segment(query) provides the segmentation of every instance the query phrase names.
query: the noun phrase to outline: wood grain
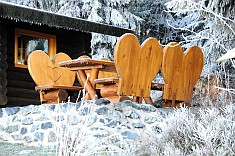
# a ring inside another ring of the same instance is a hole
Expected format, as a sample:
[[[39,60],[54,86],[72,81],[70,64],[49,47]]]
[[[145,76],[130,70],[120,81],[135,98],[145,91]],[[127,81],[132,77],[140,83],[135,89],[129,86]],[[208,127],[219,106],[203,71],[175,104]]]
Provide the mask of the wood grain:
[[[55,55],[52,61],[54,65],[54,67],[58,68],[59,69],[61,73],[61,77],[56,81],[55,80],[55,85],[63,85],[72,86],[74,83],[75,79],[75,75],[76,73],[71,71],[67,68],[64,68],[59,66],[59,62],[70,60],[72,59],[66,54],[64,53],[59,53]]]
[[[72,60],[71,59],[68,55],[63,53],[59,53],[54,57],[52,61],[50,59],[48,55],[42,51],[37,50],[30,54],[28,58],[28,69],[31,76],[34,81],[38,86],[51,84],[52,85],[63,85],[72,86],[74,82],[75,78],[75,73],[70,71],[70,70],[59,66],[59,62],[68,60]]]
[[[158,72],[160,68],[162,60],[162,48],[157,39],[153,38],[149,38],[140,46],[139,42],[136,36],[132,34],[123,34],[118,41],[115,47],[114,54],[114,60],[117,71],[120,76],[118,94],[120,95],[124,95],[142,97],[146,98],[150,97],[151,82],[154,78]]]
[[[177,43],[173,42],[168,45],[164,50],[163,60],[162,71],[163,77],[166,84],[164,86],[163,99],[165,100],[180,101],[188,102],[192,100],[192,96],[193,88],[199,78],[202,71],[204,60],[202,50],[197,46],[192,46],[187,49],[185,53],[184,55],[184,53],[181,46]]]

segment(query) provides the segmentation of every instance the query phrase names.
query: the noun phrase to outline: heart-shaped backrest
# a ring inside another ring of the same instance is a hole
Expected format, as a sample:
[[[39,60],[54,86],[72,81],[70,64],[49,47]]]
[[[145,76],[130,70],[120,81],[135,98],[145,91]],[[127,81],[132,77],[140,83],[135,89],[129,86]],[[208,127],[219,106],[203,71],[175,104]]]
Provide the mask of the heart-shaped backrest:
[[[99,71],[98,78],[98,79],[107,78],[117,78],[118,77],[117,72],[111,72],[103,71]],[[107,58],[103,58],[100,60],[109,61],[111,60]]]
[[[54,80],[56,86],[57,85],[62,85],[73,86],[75,79],[75,72],[71,71],[70,70],[69,68],[61,67],[59,66],[59,62],[71,60],[71,58],[66,54],[61,52],[61,53],[56,54],[52,60],[53,63],[55,67],[59,69],[61,73],[61,77],[55,81]]]
[[[202,71],[204,60],[202,51],[199,47],[195,46],[189,47],[184,55],[184,53],[181,46],[177,43],[176,42],[172,42],[164,48],[163,60],[162,67],[162,72],[164,80],[166,84],[164,88],[163,99],[170,100],[176,100],[183,101],[187,102],[192,100],[192,94],[193,88],[199,78]]]
[[[31,76],[34,81],[38,86],[51,84],[52,85],[63,85],[72,86],[74,82],[75,78],[75,73],[70,71],[68,68],[59,67],[59,62],[71,60],[71,59],[68,55],[63,53],[59,53],[51,60],[48,55],[44,52],[39,50],[36,50],[29,55],[28,60],[28,69]]]
[[[137,96],[150,97],[151,82],[159,71],[162,60],[162,48],[157,39],[153,38],[148,39],[140,46],[139,42],[136,36],[132,34],[128,33],[120,37],[115,47],[114,54],[114,60],[117,71],[120,77],[118,93],[120,95],[126,95]]]

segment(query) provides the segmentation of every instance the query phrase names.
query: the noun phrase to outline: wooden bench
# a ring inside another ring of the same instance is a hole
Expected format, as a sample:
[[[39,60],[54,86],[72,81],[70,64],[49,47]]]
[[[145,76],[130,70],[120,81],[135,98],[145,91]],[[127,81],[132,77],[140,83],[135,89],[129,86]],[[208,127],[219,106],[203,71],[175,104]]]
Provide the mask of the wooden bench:
[[[153,104],[150,96],[151,84],[152,80],[154,79],[160,68],[162,60],[162,48],[157,39],[153,38],[149,38],[140,46],[139,42],[136,36],[132,34],[128,33],[120,37],[115,47],[114,54],[114,60],[117,72],[119,76],[119,80],[115,79],[115,81],[111,80],[116,83],[118,82],[118,85],[116,85],[117,94],[118,94],[119,100],[123,98],[121,97],[133,96],[133,101],[136,102],[142,103],[142,99],[144,99],[146,103]],[[103,82],[106,83],[108,82]]]
[[[40,101],[43,103],[56,103],[64,101],[67,101],[69,96],[70,96],[70,100],[73,101],[77,99],[78,91],[82,90],[84,88],[76,86],[73,86],[75,79],[75,72],[73,72],[66,68],[60,67],[59,66],[59,62],[64,61],[71,60],[71,59],[67,54],[63,53],[59,53],[51,60],[48,55],[44,52],[39,50],[36,50],[29,55],[28,60],[28,69],[30,74],[32,78],[36,84],[35,90],[39,91],[40,93]]]
[[[172,42],[165,47],[164,50],[162,66],[162,72],[165,83],[163,91],[163,99],[167,103],[162,107],[180,107],[180,104],[189,102],[192,100],[193,88],[198,80],[202,71],[203,66],[204,62],[204,59],[202,49],[197,46],[192,46],[187,49],[185,53],[184,52],[182,48],[178,43],[174,42]]]

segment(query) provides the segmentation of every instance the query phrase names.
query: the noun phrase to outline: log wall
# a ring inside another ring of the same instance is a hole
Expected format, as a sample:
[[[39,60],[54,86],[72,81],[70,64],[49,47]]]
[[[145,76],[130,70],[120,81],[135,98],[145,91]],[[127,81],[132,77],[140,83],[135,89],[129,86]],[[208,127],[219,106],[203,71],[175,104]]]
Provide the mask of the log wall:
[[[6,52],[7,50],[6,46],[7,42],[6,38],[7,34],[4,23],[3,24],[0,20],[0,106],[8,104],[7,103],[7,96],[6,98],[7,89],[6,85],[7,85],[6,73],[7,67],[8,66],[7,63],[7,56]]]
[[[34,25],[26,23],[20,22],[16,22],[8,20],[0,19],[6,26],[7,37],[6,38],[7,42],[6,46],[7,48],[7,52],[5,50],[5,55],[7,54],[7,61],[8,65],[7,74],[7,78],[6,76],[8,83],[2,91],[2,86],[0,86],[0,97],[4,97],[8,99],[6,106],[21,106],[33,104],[40,104],[39,97],[39,93],[34,90],[35,86],[34,82],[29,74],[28,69],[14,67],[14,37],[15,28],[28,29],[26,30],[37,31],[49,34],[56,35],[57,41],[57,52],[63,52],[68,54],[73,59],[78,57],[81,55],[90,55],[90,48],[91,34],[86,33],[78,31],[67,30],[55,28],[50,28],[52,27]],[[4,74],[2,74],[2,69],[0,78],[4,78]],[[7,88],[7,94],[5,93]]]

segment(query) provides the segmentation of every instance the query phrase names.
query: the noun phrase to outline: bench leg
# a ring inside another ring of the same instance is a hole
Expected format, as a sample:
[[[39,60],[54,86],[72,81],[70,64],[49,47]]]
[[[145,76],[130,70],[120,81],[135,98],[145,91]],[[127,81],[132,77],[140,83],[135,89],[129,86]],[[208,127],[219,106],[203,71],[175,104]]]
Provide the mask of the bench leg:
[[[108,85],[103,85],[100,89],[100,93],[103,98],[110,101],[112,103],[116,103],[126,100],[130,100],[130,98],[126,96],[120,96],[117,94],[118,86],[117,84],[106,84]]]
[[[139,102],[139,97],[135,96],[134,96],[132,100],[132,102],[140,103]]]
[[[146,97],[148,98],[144,98],[145,103],[148,104],[153,105],[153,101],[152,101],[151,97]]]
[[[56,90],[40,91],[40,101],[43,103],[51,104],[52,103],[65,102],[68,98],[68,92],[66,90],[60,89],[54,89]]]

